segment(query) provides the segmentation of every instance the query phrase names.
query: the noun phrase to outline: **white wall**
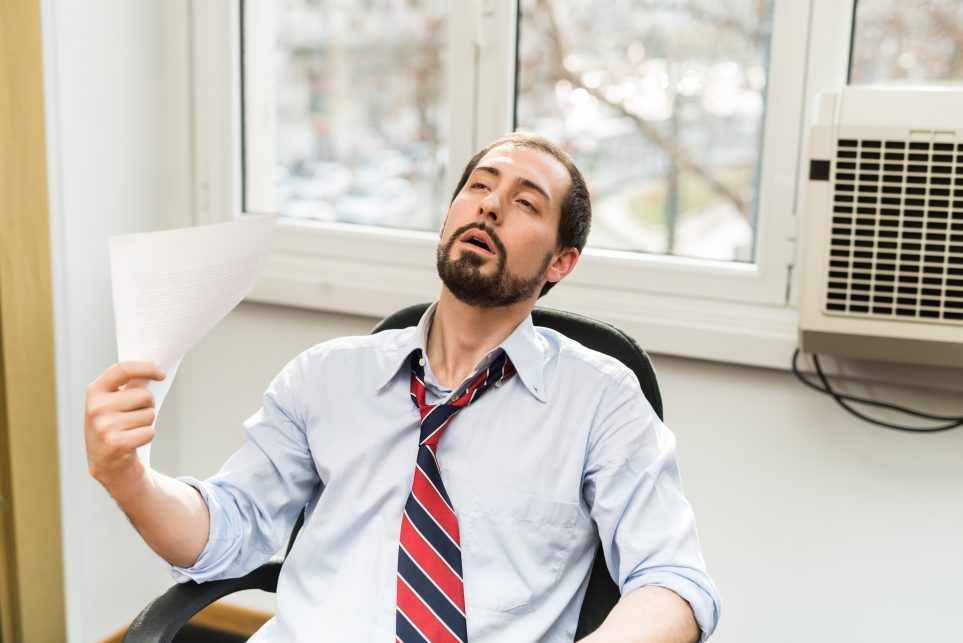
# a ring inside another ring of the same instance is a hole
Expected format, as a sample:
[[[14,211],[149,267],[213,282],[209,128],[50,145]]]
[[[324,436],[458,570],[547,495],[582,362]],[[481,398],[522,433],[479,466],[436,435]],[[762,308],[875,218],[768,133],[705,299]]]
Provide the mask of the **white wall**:
[[[655,359],[664,391],[667,422],[679,436],[679,450],[686,490],[696,510],[706,556],[725,603],[717,642],[886,642],[955,640],[959,638],[956,613],[960,599],[959,580],[963,575],[963,466],[963,430],[932,435],[906,435],[871,426],[847,415],[829,399],[801,386],[790,373],[669,358]],[[939,411],[961,413],[961,397],[918,390],[876,389],[878,397]]]
[[[708,564],[723,596],[723,618],[715,641],[722,643],[902,642],[958,639],[959,578],[963,578],[963,430],[933,435],[906,435],[873,427],[848,416],[829,399],[805,388],[788,373],[655,355],[669,426],[676,432],[686,491],[695,508]],[[179,438],[157,437],[179,441],[181,470],[177,472],[209,476],[243,439],[241,422],[257,408],[262,391],[284,363],[306,347],[332,336],[368,333],[376,320],[243,303],[187,357],[177,377]],[[923,390],[877,388],[872,394],[939,412],[961,411],[960,396]],[[255,596],[238,602],[258,607],[271,606]]]
[[[43,16],[51,229],[57,366],[61,488],[68,637],[72,643],[98,641],[129,622],[146,602],[170,583],[167,576],[102,488],[87,475],[83,438],[83,410],[86,385],[116,359],[106,239],[108,235],[168,227],[190,213],[190,144],[186,1],[108,0],[43,0]],[[164,463],[177,456],[177,443],[164,441],[154,451],[155,462]],[[176,399],[168,400],[164,410],[176,408]]]

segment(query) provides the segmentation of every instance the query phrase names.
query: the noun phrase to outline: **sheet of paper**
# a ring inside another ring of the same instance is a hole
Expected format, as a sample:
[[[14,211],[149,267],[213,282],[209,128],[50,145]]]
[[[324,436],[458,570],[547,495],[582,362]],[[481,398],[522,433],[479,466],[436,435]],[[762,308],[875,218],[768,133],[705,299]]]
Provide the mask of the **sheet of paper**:
[[[109,243],[118,356],[118,361],[151,360],[168,373],[164,382],[151,382],[147,385],[155,397],[155,408],[158,414],[184,355],[251,291],[268,257],[276,223],[274,215],[249,216],[225,223],[164,231],[110,237]],[[149,445],[138,449],[138,456],[149,466]]]

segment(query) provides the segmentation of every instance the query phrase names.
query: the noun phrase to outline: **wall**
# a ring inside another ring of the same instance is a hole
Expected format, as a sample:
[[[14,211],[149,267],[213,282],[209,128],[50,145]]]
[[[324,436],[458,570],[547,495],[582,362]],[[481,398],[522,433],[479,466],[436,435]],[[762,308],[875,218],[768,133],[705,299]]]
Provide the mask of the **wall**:
[[[129,622],[147,601],[169,584],[168,577],[103,489],[88,476],[83,441],[83,413],[86,385],[116,359],[106,236],[162,228],[190,214],[190,140],[187,50],[187,1],[47,0],[43,1],[45,90],[49,166],[52,268],[54,283],[60,461],[68,640],[85,643],[101,639]],[[177,455],[176,443],[163,442],[154,451],[155,462],[162,464]],[[176,399],[168,399],[166,413],[176,407]]]
[[[955,607],[960,597],[957,580],[963,573],[963,551],[958,547],[963,529],[963,472],[958,461],[963,449],[963,430],[932,435],[907,435],[873,427],[847,415],[828,398],[804,388],[790,373],[664,358],[656,362],[665,389],[667,420],[679,437],[681,462],[688,495],[695,506],[707,560],[723,595],[724,613],[718,643],[866,641],[884,642],[953,640],[956,636]],[[933,410],[961,413],[960,396],[919,390],[877,389],[878,397]]]
[[[715,640],[719,643],[758,643],[953,640],[959,636],[955,617],[963,568],[963,466],[963,430],[931,435],[906,435],[873,427],[848,416],[829,399],[805,388],[788,373],[655,355],[669,426],[675,431],[687,494],[695,507],[707,562],[724,598],[723,617]],[[367,333],[376,320],[243,303],[186,358],[176,380],[181,473],[209,476],[242,440],[241,422],[256,410],[262,391],[285,362],[306,347],[331,336]],[[875,389],[871,394],[939,412],[961,411],[959,396],[921,389]],[[237,602],[268,609],[271,602],[255,595]]]

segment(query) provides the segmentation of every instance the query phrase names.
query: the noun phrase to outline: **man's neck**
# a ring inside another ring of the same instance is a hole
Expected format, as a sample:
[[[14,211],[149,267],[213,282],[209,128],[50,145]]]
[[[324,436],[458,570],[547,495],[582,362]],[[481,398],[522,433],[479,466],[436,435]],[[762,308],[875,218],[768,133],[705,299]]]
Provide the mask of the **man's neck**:
[[[482,308],[468,305],[454,297],[447,288],[443,288],[432,322],[427,343],[428,360],[437,382],[447,388],[453,388],[461,384],[481,358],[506,339],[531,312],[535,300],[527,300],[514,305],[494,308]]]

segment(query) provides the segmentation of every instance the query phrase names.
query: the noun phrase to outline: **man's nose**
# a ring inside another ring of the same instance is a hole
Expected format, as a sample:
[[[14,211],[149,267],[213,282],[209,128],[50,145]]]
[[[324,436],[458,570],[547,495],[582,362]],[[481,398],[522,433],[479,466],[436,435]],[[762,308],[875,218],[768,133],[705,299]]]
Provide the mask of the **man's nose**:
[[[490,220],[497,223],[501,220],[502,214],[501,197],[496,191],[492,191],[482,200],[479,206],[479,216]]]

